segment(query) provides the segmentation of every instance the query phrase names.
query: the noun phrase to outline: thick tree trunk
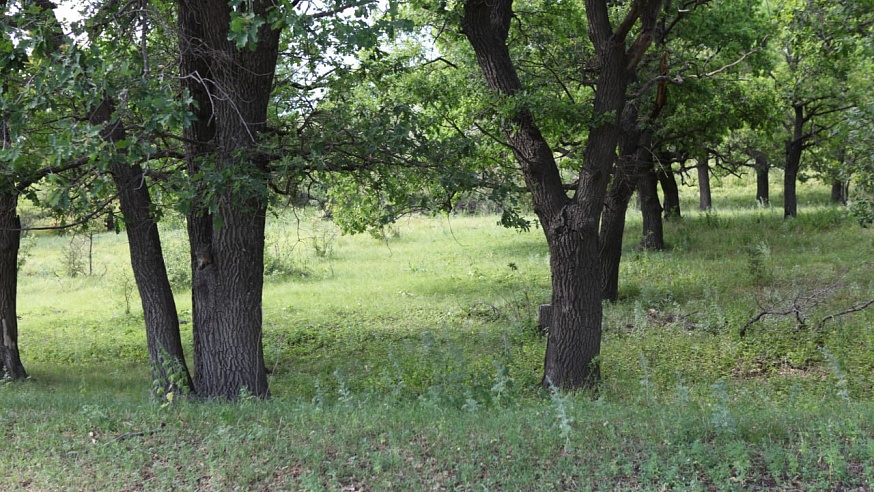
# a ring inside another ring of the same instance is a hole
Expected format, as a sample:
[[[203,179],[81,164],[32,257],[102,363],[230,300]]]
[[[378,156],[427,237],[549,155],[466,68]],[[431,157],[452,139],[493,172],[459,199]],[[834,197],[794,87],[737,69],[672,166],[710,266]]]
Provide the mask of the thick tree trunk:
[[[607,193],[601,223],[600,238],[600,258],[604,277],[602,295],[603,299],[613,302],[618,301],[618,284],[626,215],[629,202],[646,164],[650,162],[645,156],[650,152],[651,128],[641,131],[637,124],[638,111],[635,105],[627,105],[623,119],[623,134],[620,140],[619,149],[620,158],[617,165],[610,188]]]
[[[710,182],[710,171],[707,152],[698,158],[696,167],[697,171],[699,186],[699,209],[703,211],[711,210],[712,204],[712,198]]]
[[[512,147],[532,196],[534,210],[541,222],[549,246],[553,293],[552,298],[552,316],[544,365],[543,385],[548,387],[575,388],[595,384],[600,374],[595,364],[600,350],[601,324],[601,271],[598,256],[597,226],[607,182],[607,170],[587,158],[576,197],[573,201],[566,195],[552,152],[529,110],[522,108],[507,116],[509,125],[502,129]],[[512,15],[512,0],[468,0],[464,7],[462,30],[474,49],[478,63],[491,90],[505,97],[511,97],[523,89],[506,45]],[[594,208],[580,196],[580,189],[589,199],[593,194],[599,203]],[[589,142],[604,138],[605,128],[601,128],[599,135],[594,129]]]
[[[195,353],[195,381],[200,397],[234,399],[245,393],[260,397],[269,396],[262,344],[262,304],[264,237],[267,175],[263,166],[245,151],[254,145],[265,126],[278,53],[279,32],[265,24],[259,31],[258,42],[252,51],[247,47],[240,50],[228,39],[230,8],[225,0],[194,1],[178,0],[182,81],[198,105],[194,110],[198,120],[186,130],[189,174],[205,173],[217,178],[212,189],[200,188],[188,221],[193,273],[192,291]],[[255,14],[265,16],[272,2],[257,0],[248,4]]]
[[[21,234],[21,224],[17,212],[17,202],[18,194],[13,189],[0,191],[0,378],[23,379],[27,378],[27,374],[21,361],[18,346],[17,304],[17,265]],[[4,182],[0,186],[7,186]]]
[[[755,164],[755,168],[757,180],[756,199],[757,203],[763,206],[767,206],[770,205],[769,191],[769,180],[770,162],[766,154],[762,152],[757,152],[754,154]]]
[[[651,158],[648,157],[649,161],[638,183],[638,194],[640,199],[643,227],[643,234],[640,245],[641,250],[664,250],[664,238],[662,216],[662,210],[658,195],[658,179]]]
[[[679,188],[674,173],[669,163],[667,166],[657,165],[655,167],[656,176],[664,195],[664,204],[663,208],[664,214],[664,218],[667,220],[677,219],[681,218],[680,202],[679,197]]]
[[[126,227],[131,265],[143,308],[152,379],[163,393],[186,394],[194,389],[184,356],[175,301],[166,271],[158,228],[152,212],[152,201],[143,171],[139,164],[129,164],[117,158],[110,168],[118,193],[119,203]],[[126,138],[126,131],[122,121],[113,121],[114,104],[108,97],[92,111],[89,117],[91,124],[106,124],[101,136],[110,142],[117,142]]]
[[[797,217],[797,200],[796,187],[801,158],[804,146],[804,136],[803,131],[804,119],[803,106],[796,105],[794,111],[793,134],[786,142],[786,160],[784,176],[784,218],[793,217]]]

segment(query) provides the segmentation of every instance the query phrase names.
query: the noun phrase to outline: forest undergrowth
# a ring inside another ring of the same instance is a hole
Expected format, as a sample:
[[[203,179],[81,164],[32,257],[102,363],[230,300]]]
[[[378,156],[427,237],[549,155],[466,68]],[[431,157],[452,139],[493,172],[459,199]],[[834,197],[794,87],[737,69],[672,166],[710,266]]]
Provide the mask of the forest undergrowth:
[[[273,397],[266,402],[243,396],[237,403],[200,402],[174,395],[152,396],[141,310],[128,270],[123,234],[30,236],[26,241],[19,286],[20,346],[31,379],[22,383],[0,382],[0,429],[5,443],[0,465],[0,490],[449,490],[867,490],[874,482],[874,308],[862,307],[874,297],[874,231],[860,228],[841,208],[825,206],[824,191],[811,185],[797,219],[784,221],[780,210],[741,205],[742,188],[723,189],[712,212],[685,211],[682,219],[666,223],[666,252],[639,251],[640,220],[630,211],[623,256],[619,302],[606,305],[602,359],[603,383],[597,391],[572,394],[539,390],[545,342],[538,327],[538,307],[549,299],[548,257],[541,230],[517,232],[500,228],[492,215],[412,217],[376,236],[343,236],[316,212],[283,213],[269,218],[264,303],[264,349]],[[191,343],[187,256],[182,226],[167,220],[162,231],[189,354]]]

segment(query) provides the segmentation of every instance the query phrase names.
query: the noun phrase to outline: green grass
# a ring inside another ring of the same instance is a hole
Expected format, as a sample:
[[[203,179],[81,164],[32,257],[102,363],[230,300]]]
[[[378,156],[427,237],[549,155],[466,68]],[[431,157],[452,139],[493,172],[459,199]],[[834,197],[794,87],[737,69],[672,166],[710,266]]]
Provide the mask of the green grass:
[[[309,213],[283,214],[269,220],[267,262],[270,272],[264,294],[264,341],[273,399],[233,403],[161,402],[151,397],[139,299],[125,299],[130,284],[124,235],[95,234],[93,275],[68,276],[70,237],[42,235],[33,242],[20,278],[19,305],[22,357],[32,379],[22,383],[0,383],[0,430],[5,444],[0,463],[0,490],[643,490],[827,490],[869,487],[874,473],[874,308],[842,317],[816,329],[819,319],[874,296],[874,233],[857,227],[841,210],[825,206],[828,190],[811,182],[802,187],[800,218],[784,222],[779,208],[758,208],[751,203],[752,189],[728,181],[716,184],[715,211],[695,212],[693,190],[683,189],[684,219],[666,224],[667,252],[636,252],[641,221],[630,211],[620,282],[620,302],[606,306],[603,354],[604,383],[596,394],[550,395],[538,390],[545,341],[535,333],[537,306],[549,299],[548,257],[541,230],[519,233],[496,227],[497,217],[419,217],[404,220],[383,239],[341,235],[331,224]],[[765,317],[740,338],[739,329],[763,306],[783,307],[797,296],[831,285],[817,306],[804,310],[809,322],[800,328],[793,317]],[[178,288],[184,284],[187,262],[182,231],[169,224],[163,229],[169,267]],[[189,292],[176,288],[181,319],[190,320]],[[183,337],[190,351],[190,324],[183,324]]]

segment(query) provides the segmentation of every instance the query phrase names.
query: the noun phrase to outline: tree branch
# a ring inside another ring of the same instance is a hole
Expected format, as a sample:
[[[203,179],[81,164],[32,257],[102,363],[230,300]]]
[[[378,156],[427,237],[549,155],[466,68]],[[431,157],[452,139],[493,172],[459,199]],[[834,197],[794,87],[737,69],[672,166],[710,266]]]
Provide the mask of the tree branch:
[[[867,301],[858,303],[844,310],[826,316],[820,320],[817,326],[817,329],[822,329],[825,323],[838,317],[857,312],[864,310],[873,305],[874,305],[874,299],[872,299]]]

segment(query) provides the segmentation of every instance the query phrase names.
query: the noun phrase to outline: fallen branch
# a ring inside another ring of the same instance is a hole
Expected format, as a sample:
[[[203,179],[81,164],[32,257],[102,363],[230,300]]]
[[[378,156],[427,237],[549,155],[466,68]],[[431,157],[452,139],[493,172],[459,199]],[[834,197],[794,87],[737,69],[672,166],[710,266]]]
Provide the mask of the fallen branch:
[[[797,328],[805,328],[808,317],[808,312],[812,309],[816,307],[833,294],[839,287],[841,283],[834,283],[807,293],[800,293],[796,294],[789,304],[781,307],[776,307],[773,303],[765,308],[759,300],[757,302],[761,310],[749,320],[739,331],[739,336],[744,337],[749,327],[756,323],[767,316],[785,316],[794,315],[796,319]]]
[[[872,299],[867,301],[858,303],[844,310],[826,316],[820,320],[816,328],[821,330],[826,322],[848,314],[861,311],[873,305],[874,305],[874,299]]]

